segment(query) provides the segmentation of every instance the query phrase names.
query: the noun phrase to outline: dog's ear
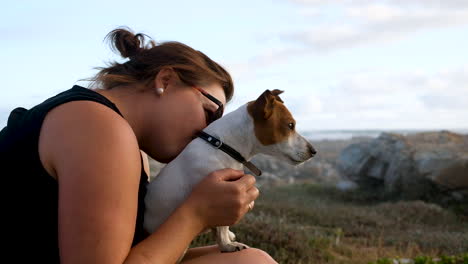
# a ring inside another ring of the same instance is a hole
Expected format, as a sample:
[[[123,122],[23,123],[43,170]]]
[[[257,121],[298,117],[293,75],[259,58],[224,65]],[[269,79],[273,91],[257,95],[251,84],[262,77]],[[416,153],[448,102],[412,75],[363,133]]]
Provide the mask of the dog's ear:
[[[275,97],[277,100],[283,103],[284,103],[283,101],[279,96],[280,93],[281,95],[284,91],[276,89],[270,92],[275,96]]]
[[[275,101],[275,96],[270,90],[266,90],[266,91],[262,93],[254,103],[254,111],[256,115],[264,119],[264,120],[268,120],[271,116],[273,114],[273,110]]]

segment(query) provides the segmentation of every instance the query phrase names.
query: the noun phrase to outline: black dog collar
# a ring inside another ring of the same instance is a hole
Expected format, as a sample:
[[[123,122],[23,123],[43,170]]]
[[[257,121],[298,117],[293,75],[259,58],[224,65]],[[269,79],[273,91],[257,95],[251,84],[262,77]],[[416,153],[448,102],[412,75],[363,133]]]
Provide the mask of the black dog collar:
[[[238,152],[234,149],[217,138],[203,131],[197,132],[197,136],[204,140],[210,144],[214,147],[221,150],[236,160],[241,163],[257,176],[260,176],[262,173],[255,165],[248,161]]]

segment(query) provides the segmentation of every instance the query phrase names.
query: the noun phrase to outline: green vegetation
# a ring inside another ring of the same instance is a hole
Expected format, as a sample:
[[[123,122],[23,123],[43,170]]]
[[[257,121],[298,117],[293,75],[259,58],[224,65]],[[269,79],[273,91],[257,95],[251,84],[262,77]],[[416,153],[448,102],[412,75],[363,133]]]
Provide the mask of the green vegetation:
[[[240,242],[266,251],[280,263],[284,264],[357,263],[397,263],[392,260],[405,258],[414,259],[413,263],[432,263],[427,261],[435,259],[455,258],[457,262],[436,262],[440,263],[465,263],[468,250],[468,220],[460,215],[434,204],[420,201],[396,201],[388,202],[380,200],[374,195],[368,192],[342,192],[330,187],[326,187],[309,184],[296,184],[262,189],[253,211],[247,214],[241,222],[231,228]],[[192,246],[215,244],[211,234],[203,234],[193,242]]]
[[[455,256],[448,256],[442,255],[441,257],[437,258],[430,257],[426,256],[420,256],[413,258],[415,259],[407,260],[403,260],[384,258],[378,260],[374,262],[369,262],[369,264],[398,264],[402,263],[423,264],[468,264],[468,253],[467,253]]]

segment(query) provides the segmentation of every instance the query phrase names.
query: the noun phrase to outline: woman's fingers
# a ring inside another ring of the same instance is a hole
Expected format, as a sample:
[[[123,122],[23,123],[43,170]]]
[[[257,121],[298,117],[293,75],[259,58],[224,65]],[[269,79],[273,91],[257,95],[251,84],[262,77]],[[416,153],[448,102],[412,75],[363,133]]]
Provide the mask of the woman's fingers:
[[[205,226],[222,226],[231,225],[237,222],[242,218],[244,214],[250,210],[249,204],[258,197],[259,192],[255,185],[256,180],[254,176],[247,174],[240,170],[228,169],[223,169],[212,172],[195,187],[188,200],[189,205],[194,207],[200,219]]]
[[[241,193],[244,192],[246,193],[246,201],[249,203],[256,199],[259,195],[259,191],[257,187],[256,189],[255,182],[256,184],[256,178],[253,176],[249,174],[245,174],[243,177],[236,181],[234,182],[239,185],[238,186],[239,190],[240,188]]]
[[[248,190],[247,191],[248,201],[252,201],[256,200],[259,195],[259,189],[254,186],[252,187]]]
[[[255,202],[256,201],[252,201],[252,202],[248,204],[249,210],[249,211],[253,209]]]
[[[243,177],[238,180],[237,181],[243,189],[247,191],[248,190],[253,186],[255,186],[256,181],[255,177],[249,174],[245,174]]]
[[[218,170],[212,173],[212,174],[220,180],[223,181],[234,181],[238,180],[244,176],[244,172],[240,170],[236,170],[228,168],[224,169]]]
[[[255,177],[249,174],[247,174],[237,181],[240,186],[239,188],[240,188],[246,192],[244,193],[245,197],[244,200],[246,205],[245,208],[245,212],[247,212],[253,209],[254,204],[254,200],[259,196],[259,191],[257,187],[255,185],[256,181]]]

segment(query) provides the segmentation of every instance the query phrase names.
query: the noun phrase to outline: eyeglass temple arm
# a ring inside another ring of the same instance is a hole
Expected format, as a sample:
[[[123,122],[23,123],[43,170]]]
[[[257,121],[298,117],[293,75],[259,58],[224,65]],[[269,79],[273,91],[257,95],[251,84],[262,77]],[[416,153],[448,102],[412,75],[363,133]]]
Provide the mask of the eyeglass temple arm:
[[[194,88],[201,92],[203,95],[207,97],[220,107],[224,106],[223,105],[220,101],[202,89],[196,86],[193,86],[193,88]]]

